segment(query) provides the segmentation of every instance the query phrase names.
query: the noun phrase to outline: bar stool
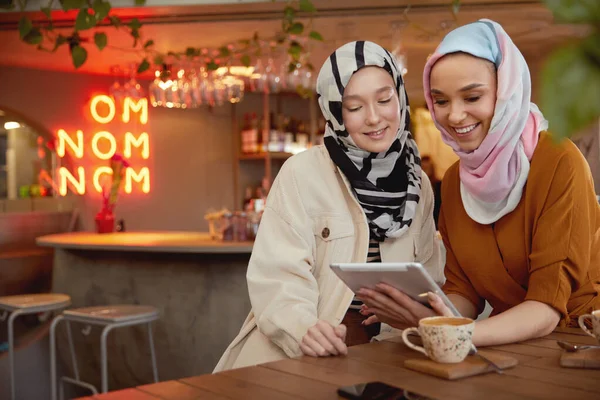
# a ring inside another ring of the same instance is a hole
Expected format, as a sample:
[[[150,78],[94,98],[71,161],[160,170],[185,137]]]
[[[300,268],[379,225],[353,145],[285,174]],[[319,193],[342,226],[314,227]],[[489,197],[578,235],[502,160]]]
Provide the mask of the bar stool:
[[[21,315],[34,314],[43,312],[56,311],[66,308],[70,305],[71,301],[69,295],[60,294],[46,293],[44,294],[29,294],[0,297],[0,321],[4,321],[8,317],[9,364],[10,372],[11,399],[16,400],[15,375],[14,344],[14,322],[17,317]]]
[[[56,340],[55,331],[59,322],[63,320],[67,322],[67,334],[75,378],[61,377],[60,398],[63,399],[63,382],[69,383],[89,389],[94,394],[98,394],[96,387],[86,382],[80,380],[75,351],[71,331],[70,322],[79,322],[87,325],[88,332],[92,325],[103,326],[101,337],[101,392],[105,394],[108,390],[107,347],[107,336],[112,329],[143,324],[147,324],[154,381],[158,383],[158,375],[151,323],[159,318],[158,309],[152,306],[132,305],[111,305],[80,308],[67,310],[53,320],[50,330],[51,393],[52,399],[56,400]]]

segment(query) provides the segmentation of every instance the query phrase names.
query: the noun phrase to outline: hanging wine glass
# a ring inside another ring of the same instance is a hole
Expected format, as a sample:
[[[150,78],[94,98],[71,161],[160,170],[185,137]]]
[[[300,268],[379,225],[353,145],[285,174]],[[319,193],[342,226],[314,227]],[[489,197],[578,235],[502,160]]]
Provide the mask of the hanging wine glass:
[[[207,70],[205,66],[201,66],[200,69],[200,74],[199,91],[201,103],[210,106],[208,107],[213,107],[215,104],[214,91],[214,87],[211,74]]]
[[[244,92],[244,81],[235,75],[231,74],[229,67],[227,72],[221,79],[221,81],[224,85],[226,89],[226,96],[227,100],[231,103],[236,103],[240,102],[243,98]]]
[[[184,64],[177,68],[177,87],[178,107],[183,108],[187,108],[191,106],[190,86],[189,81],[187,75],[189,71],[189,65]]]
[[[176,107],[179,103],[177,92],[177,86],[176,81],[172,79],[172,72],[169,68],[162,73],[163,78],[159,84],[160,88],[163,90],[164,98],[164,106],[168,108],[172,108]]]
[[[153,107],[164,106],[164,90],[159,86],[162,82],[160,78],[161,72],[158,68],[155,72],[155,79],[150,83],[149,88],[149,95],[151,104]]]
[[[216,106],[220,106],[224,105],[227,100],[227,89],[225,84],[223,81],[222,77],[218,76],[214,72],[212,73],[213,77],[214,99]]]
[[[190,108],[196,108],[202,106],[202,99],[200,95],[200,72],[198,66],[194,62],[190,67],[188,75],[189,82],[190,88],[189,92],[190,100]]]
[[[292,90],[294,90],[301,85],[301,63],[296,63],[290,58],[289,60],[287,78],[287,87]],[[295,66],[294,70],[290,72],[289,70],[293,64]]]
[[[115,80],[109,89],[109,93],[113,99],[116,103],[120,103],[126,95],[123,85],[121,82],[123,74],[122,68],[118,65],[114,65],[110,67],[110,72],[115,78]]]
[[[281,78],[279,74],[279,70],[273,58],[269,58],[265,70],[267,88],[270,93],[278,93],[281,89]]]
[[[300,69],[299,76],[300,74],[300,85],[305,89],[315,91],[316,89],[316,84],[312,70],[305,64]]]
[[[249,79],[250,85],[250,90],[254,92],[264,92],[266,85],[266,76],[263,65],[262,61],[258,58],[254,66],[253,71]]]
[[[129,79],[124,85],[124,95],[135,99],[139,99],[145,96],[145,92],[139,83],[136,79],[137,71],[137,65],[133,63],[129,65]]]

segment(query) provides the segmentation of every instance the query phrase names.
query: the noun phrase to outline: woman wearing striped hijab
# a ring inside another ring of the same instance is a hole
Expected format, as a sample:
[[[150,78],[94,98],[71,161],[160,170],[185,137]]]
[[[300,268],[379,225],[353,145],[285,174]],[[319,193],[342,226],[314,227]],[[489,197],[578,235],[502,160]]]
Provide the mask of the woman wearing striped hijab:
[[[460,160],[447,171],[442,184],[442,205],[438,224],[447,252],[445,271],[447,280],[443,289],[462,315],[475,318],[482,312],[486,300],[493,309],[491,317],[477,322],[473,340],[476,345],[494,345],[525,340],[546,335],[558,326],[577,326],[578,316],[600,308],[600,207],[596,201],[590,169],[582,155],[571,141],[554,142],[547,131],[549,125],[535,104],[531,103],[531,84],[528,66],[520,52],[500,25],[490,20],[484,19],[456,29],[448,34],[426,64],[423,80],[426,100],[433,118],[445,142],[454,149]],[[450,313],[437,296],[429,295],[434,311],[411,301],[394,289],[386,287],[386,295],[369,291],[360,295],[374,315],[368,322],[378,319],[396,326],[416,325],[421,317]]]
[[[433,216],[433,193],[427,176],[421,172],[419,154],[411,134],[408,102],[402,78],[394,58],[383,48],[373,42],[357,41],[341,46],[324,63],[317,81],[318,102],[327,121],[324,146],[316,146],[289,159],[278,174],[269,195],[248,267],[247,280],[252,309],[240,333],[225,352],[215,371],[260,363],[298,355],[323,356],[345,354],[349,345],[368,342],[375,333],[360,323],[365,319],[352,304],[355,295],[330,269],[330,263],[378,261],[421,262],[436,281],[443,282],[439,247],[436,243]]]

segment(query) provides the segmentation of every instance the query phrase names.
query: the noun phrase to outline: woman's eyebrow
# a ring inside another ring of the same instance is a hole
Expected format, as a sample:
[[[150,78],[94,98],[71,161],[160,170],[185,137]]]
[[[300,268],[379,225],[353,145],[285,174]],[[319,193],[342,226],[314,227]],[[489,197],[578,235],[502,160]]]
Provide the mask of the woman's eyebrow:
[[[355,99],[361,99],[363,98],[359,95],[346,95],[341,99],[344,101]],[[393,90],[393,87],[389,86],[387,86],[377,89],[375,93],[378,94],[389,91],[389,90]]]
[[[485,86],[484,84],[480,83],[473,83],[468,85],[467,85],[460,89],[458,90],[461,92],[469,91],[470,90],[480,87]],[[438,89],[432,88],[430,91],[430,93],[435,94],[443,94],[443,92],[442,91]]]

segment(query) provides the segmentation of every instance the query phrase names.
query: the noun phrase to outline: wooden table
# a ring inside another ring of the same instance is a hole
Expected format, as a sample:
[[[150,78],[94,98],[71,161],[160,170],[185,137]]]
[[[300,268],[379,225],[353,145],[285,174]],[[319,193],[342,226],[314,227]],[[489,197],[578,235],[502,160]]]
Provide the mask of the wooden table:
[[[596,344],[595,339],[586,335],[578,329],[560,328],[546,337],[521,343],[494,347],[481,350],[483,354],[497,352],[517,358],[520,364],[501,375],[490,373],[455,381],[448,381],[403,368],[404,359],[415,357],[416,353],[407,348],[398,337],[387,341],[351,347],[347,357],[340,357],[287,359],[258,366],[227,371],[212,375],[205,375],[154,384],[83,398],[108,400],[195,399],[310,399],[337,399],[336,389],[341,386],[378,380],[396,386],[441,399],[484,399],[488,400],[505,399],[583,399],[587,400],[600,398],[600,370],[561,368],[559,362],[561,351],[556,344],[557,339],[579,344]]]

